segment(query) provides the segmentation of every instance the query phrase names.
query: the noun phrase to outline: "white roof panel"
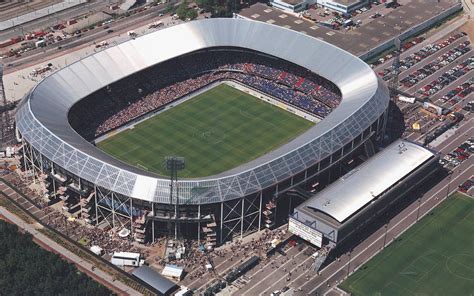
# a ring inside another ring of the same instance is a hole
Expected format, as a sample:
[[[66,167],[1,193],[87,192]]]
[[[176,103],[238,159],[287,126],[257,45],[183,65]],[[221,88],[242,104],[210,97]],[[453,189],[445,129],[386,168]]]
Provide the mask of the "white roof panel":
[[[347,219],[401,179],[409,174],[426,161],[435,155],[432,152],[416,144],[402,140],[398,140],[360,166],[353,170],[313,197],[298,207],[300,208],[304,207],[322,212],[342,223]]]

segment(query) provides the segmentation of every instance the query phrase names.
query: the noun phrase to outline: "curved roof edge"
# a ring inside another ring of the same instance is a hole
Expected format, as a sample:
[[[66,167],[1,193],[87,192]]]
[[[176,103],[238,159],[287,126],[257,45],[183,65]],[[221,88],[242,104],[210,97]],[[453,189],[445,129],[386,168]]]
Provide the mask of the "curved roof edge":
[[[341,148],[344,144],[355,138],[382,114],[388,106],[388,91],[369,66],[356,57],[328,43],[291,30],[255,21],[232,19],[209,19],[186,23],[148,34],[96,53],[56,72],[43,80],[31,91],[17,113],[17,125],[24,138],[44,155],[69,171],[89,181],[122,194],[141,199],[158,202],[162,199],[165,203],[169,193],[169,181],[147,172],[121,162],[92,145],[74,131],[67,121],[67,112],[74,103],[103,87],[150,66],[186,53],[210,47],[223,46],[240,47],[267,53],[309,69],[337,85],[342,93],[342,103],[321,122],[292,141],[265,155],[243,165],[218,175],[195,179],[180,180],[184,202],[193,203],[197,202],[206,203],[230,199],[263,189],[305,169]]]

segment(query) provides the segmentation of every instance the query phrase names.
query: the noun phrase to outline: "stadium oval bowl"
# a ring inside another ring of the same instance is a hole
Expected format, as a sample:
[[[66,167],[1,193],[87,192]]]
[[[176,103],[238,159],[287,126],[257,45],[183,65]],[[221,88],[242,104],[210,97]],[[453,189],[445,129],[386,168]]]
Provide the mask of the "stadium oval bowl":
[[[217,175],[201,178],[179,180],[180,199],[178,204],[205,204],[227,201],[259,192],[299,174],[342,149],[347,144],[369,131],[374,124],[385,120],[389,101],[388,89],[366,63],[349,53],[321,40],[284,28],[256,21],[236,19],[210,19],[190,22],[157,31],[103,50],[67,66],[44,79],[29,92],[18,109],[16,116],[17,129],[25,141],[44,157],[70,173],[105,189],[137,199],[160,203],[169,203],[170,180],[124,163],[103,152],[80,136],[69,124],[67,115],[72,105],[94,92],[116,81],[163,61],[191,52],[206,48],[223,46],[249,49],[275,56],[306,68],[334,83],[341,91],[342,103],[319,123],[290,142],[259,158]]]

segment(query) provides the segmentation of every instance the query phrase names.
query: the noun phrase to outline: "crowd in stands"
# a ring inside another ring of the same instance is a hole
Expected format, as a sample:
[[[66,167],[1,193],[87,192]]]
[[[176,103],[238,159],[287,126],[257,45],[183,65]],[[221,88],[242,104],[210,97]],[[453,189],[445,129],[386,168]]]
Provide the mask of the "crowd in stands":
[[[87,139],[91,140],[105,133],[144,115],[216,81],[231,80],[239,82],[291,105],[322,118],[326,117],[339,103],[341,99],[340,93],[335,85],[321,77],[299,66],[270,57],[251,52],[237,51],[231,51],[225,50],[201,51],[170,60],[126,78],[93,94],[77,103],[69,113],[69,120],[72,126]]]

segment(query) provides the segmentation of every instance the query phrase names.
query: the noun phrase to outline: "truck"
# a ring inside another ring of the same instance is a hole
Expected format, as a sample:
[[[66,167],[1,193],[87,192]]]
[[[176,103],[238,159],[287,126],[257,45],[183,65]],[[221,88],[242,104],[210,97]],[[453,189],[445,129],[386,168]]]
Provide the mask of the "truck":
[[[406,102],[411,104],[415,103],[416,99],[413,97],[408,97],[400,95],[398,99],[400,100],[398,101]]]
[[[138,267],[143,265],[144,263],[144,259],[142,259],[140,254],[138,253],[126,252],[114,252],[114,253],[111,259],[111,263],[117,266],[131,266]]]
[[[45,40],[43,39],[41,40],[39,40],[35,42],[35,44],[36,48],[45,47],[47,46],[45,45],[47,45]]]
[[[354,24],[353,20],[352,19],[348,19],[344,21],[343,26],[346,27],[353,26]]]

